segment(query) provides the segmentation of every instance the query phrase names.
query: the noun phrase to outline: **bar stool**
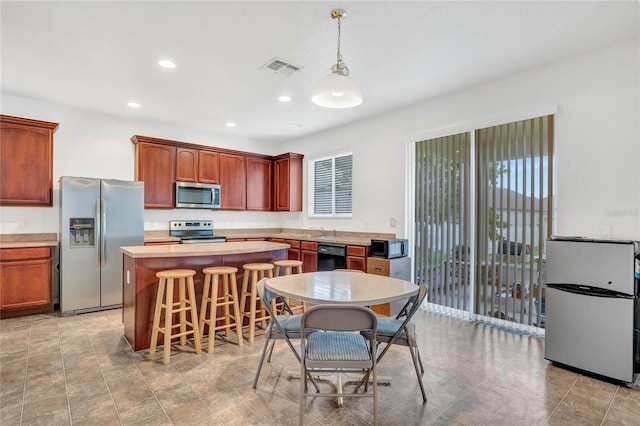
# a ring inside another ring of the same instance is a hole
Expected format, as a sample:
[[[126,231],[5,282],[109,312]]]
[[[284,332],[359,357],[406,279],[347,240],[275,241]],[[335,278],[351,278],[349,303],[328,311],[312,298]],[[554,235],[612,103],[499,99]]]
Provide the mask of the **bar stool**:
[[[164,333],[163,364],[168,364],[170,359],[171,345],[171,340],[179,336],[181,345],[186,345],[187,335],[193,334],[195,351],[198,355],[201,351],[201,339],[197,320],[196,301],[193,278],[197,271],[186,269],[162,270],[155,275],[159,279],[159,283],[155,307],[150,349],[150,355],[154,355],[157,345],[158,333]],[[174,282],[177,278],[179,298],[177,302],[173,302],[174,290]],[[179,320],[177,324],[172,324],[174,313],[179,313]],[[164,308],[164,327],[160,327],[161,312]],[[190,312],[190,321],[187,321],[187,312]],[[185,297],[185,286],[189,296]],[[179,333],[173,331],[179,328]],[[187,331],[188,325],[191,329]]]
[[[303,262],[299,260],[279,260],[274,262],[275,270],[275,276],[288,275],[295,273],[299,274],[303,272]],[[302,313],[306,310],[306,306],[304,303],[287,297],[284,299],[294,313]]]
[[[243,345],[242,332],[242,318],[240,313],[236,279],[237,268],[228,266],[220,266],[218,267],[208,267],[203,270],[204,278],[205,276],[203,294],[200,311],[199,327],[202,337],[204,337],[204,324],[209,325],[208,336],[207,352],[212,353],[215,339],[215,331],[224,330],[227,338],[230,336],[232,329],[235,325],[238,345]],[[219,278],[222,277],[222,296],[219,295]],[[218,308],[222,307],[223,311],[222,315],[217,315]],[[218,320],[222,320],[223,324],[217,325]],[[207,309],[209,303],[211,306]],[[231,313],[231,307],[234,313]]]
[[[255,335],[255,327],[257,322],[260,321],[263,328],[266,328],[266,321],[269,317],[263,307],[260,305],[260,313],[257,312],[257,305],[260,304],[260,299],[257,293],[257,282],[264,277],[273,278],[274,265],[269,263],[251,263],[243,265],[243,283],[241,301],[242,299],[243,317],[249,317],[249,328],[248,341],[253,343]]]

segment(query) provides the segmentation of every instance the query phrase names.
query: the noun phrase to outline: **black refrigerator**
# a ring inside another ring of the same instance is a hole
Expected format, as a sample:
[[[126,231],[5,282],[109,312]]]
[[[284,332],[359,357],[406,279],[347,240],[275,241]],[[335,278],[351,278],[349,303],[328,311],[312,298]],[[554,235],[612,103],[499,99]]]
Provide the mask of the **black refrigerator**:
[[[604,240],[575,237],[551,237],[546,244],[546,265],[547,269],[545,355],[548,360],[627,383],[633,383],[636,369],[637,328],[640,314],[638,292],[638,281],[635,272],[638,242],[627,240]]]

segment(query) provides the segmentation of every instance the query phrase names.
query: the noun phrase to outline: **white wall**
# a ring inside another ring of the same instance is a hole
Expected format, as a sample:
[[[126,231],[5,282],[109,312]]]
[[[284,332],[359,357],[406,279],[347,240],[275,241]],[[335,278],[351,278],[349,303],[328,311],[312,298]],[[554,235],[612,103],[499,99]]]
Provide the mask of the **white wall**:
[[[304,154],[307,159],[352,149],[354,154],[354,212],[352,220],[311,220],[303,213],[244,212],[238,213],[193,210],[147,210],[144,216],[146,229],[167,229],[169,219],[211,218],[219,228],[268,227],[319,227],[340,230],[390,232],[404,236],[406,211],[405,202],[406,149],[413,141],[452,131],[459,131],[524,117],[557,106],[555,139],[556,223],[555,234],[594,236],[603,229],[608,229],[612,237],[640,239],[640,76],[639,39],[599,51],[446,95],[353,124],[273,147],[246,140],[237,140],[147,121],[108,116],[11,96],[2,95],[2,113],[61,123],[54,142],[54,181],[61,175],[78,175],[133,179],[133,146],[128,139],[136,134],[269,154],[277,154],[290,151]],[[4,208],[0,209],[2,233],[41,232],[58,232],[57,199],[55,208]],[[397,225],[391,226],[392,217]]]
[[[193,129],[183,128],[135,118],[135,110],[127,117],[119,117],[36,100],[2,94],[2,114],[55,122],[60,124],[54,136],[54,162],[53,167],[54,207],[0,207],[0,233],[58,233],[59,221],[59,177],[64,175],[71,176],[96,177],[129,180],[134,180],[134,146],[130,140],[134,134],[272,155],[279,153],[276,146],[239,138],[209,134]],[[298,213],[277,213],[259,212],[241,213],[178,209],[174,210],[145,210],[145,230],[168,229],[168,221],[172,219],[213,219],[218,228],[260,227],[277,227],[281,217]]]
[[[295,150],[310,158],[352,147],[354,154],[354,212],[350,227],[357,230],[367,229],[404,235],[406,212],[404,196],[406,167],[404,143],[441,135],[528,117],[557,107],[555,137],[556,227],[553,234],[597,236],[605,230],[611,237],[640,239],[640,41],[632,41],[475,87],[448,94],[422,103],[327,132],[311,136],[282,146],[282,151]],[[303,217],[304,226],[343,226],[339,221],[312,221]],[[390,218],[396,218],[397,228],[390,227]]]

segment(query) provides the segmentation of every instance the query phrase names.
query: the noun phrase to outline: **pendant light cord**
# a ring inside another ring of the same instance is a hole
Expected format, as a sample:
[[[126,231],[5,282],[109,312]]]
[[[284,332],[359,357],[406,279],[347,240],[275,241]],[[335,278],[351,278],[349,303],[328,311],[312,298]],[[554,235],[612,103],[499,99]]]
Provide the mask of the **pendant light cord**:
[[[342,58],[341,51],[341,19],[339,16],[337,19],[337,57],[336,72],[341,75],[345,76],[349,76],[349,70],[344,62]]]

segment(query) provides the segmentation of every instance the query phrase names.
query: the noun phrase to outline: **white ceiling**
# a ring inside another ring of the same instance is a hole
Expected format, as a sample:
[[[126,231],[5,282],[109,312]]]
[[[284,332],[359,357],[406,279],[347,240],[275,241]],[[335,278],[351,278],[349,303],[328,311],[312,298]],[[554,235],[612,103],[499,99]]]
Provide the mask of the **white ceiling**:
[[[358,1],[127,1],[17,2],[1,0],[1,93],[52,101],[112,114],[163,121],[221,134],[232,134],[264,141],[281,142],[371,116],[432,97],[539,66],[639,36],[639,1]],[[333,7],[342,7],[349,13],[342,25],[342,55],[364,94],[363,105],[349,109],[326,109],[310,103],[312,85],[329,72],[336,56],[336,23],[328,16]],[[260,68],[275,56],[304,68],[289,77]],[[174,70],[161,69],[156,61],[167,57],[178,63]],[[277,101],[278,95],[287,93],[294,99],[287,104]],[[133,99],[143,105],[141,109],[130,109],[126,104]],[[237,122],[237,128],[226,128],[228,119]]]

